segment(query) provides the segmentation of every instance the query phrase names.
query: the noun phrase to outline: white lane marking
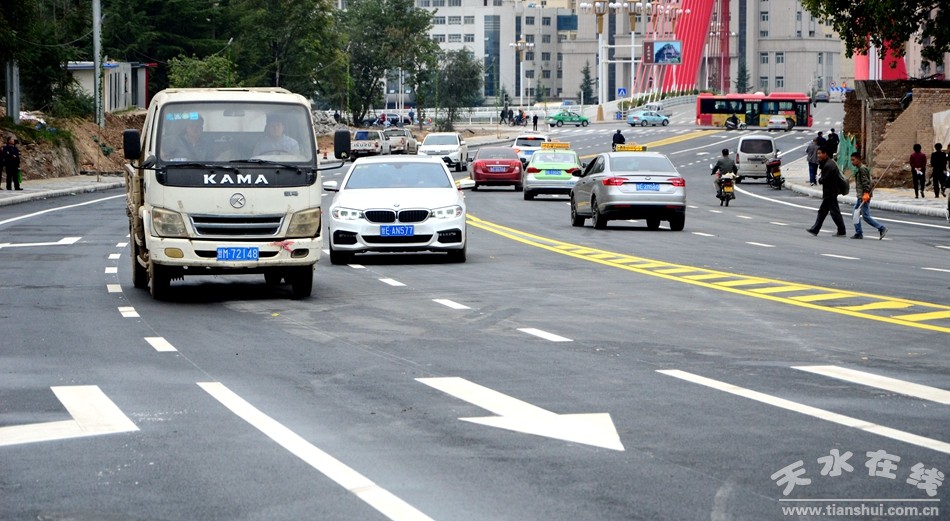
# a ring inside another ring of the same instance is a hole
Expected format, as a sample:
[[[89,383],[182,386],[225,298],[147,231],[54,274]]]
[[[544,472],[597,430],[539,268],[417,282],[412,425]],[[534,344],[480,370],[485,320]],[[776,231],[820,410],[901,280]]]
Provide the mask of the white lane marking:
[[[54,242],[21,243],[4,243],[0,244],[0,248],[9,248],[28,247],[47,246],[72,245],[79,241],[82,237],[67,237]]]
[[[322,252],[325,255],[329,255],[330,253],[331,252],[327,249],[323,249]]]
[[[695,205],[688,205],[686,206],[690,209],[698,209],[699,207]]]
[[[393,521],[432,521],[431,518],[353,469],[307,441],[300,436],[270,417],[218,382],[198,382],[199,386],[232,412],[297,457]]]
[[[700,232],[691,232],[695,235],[703,236],[708,237],[714,237],[714,235],[712,234]]]
[[[708,210],[712,213],[716,213],[719,214],[723,213],[722,211],[718,210]]]
[[[358,264],[349,264],[348,266],[353,269],[365,269],[365,266]]]
[[[116,274],[117,272],[117,267],[106,267],[104,271],[105,274]]]
[[[107,292],[110,293],[120,293],[122,292],[121,285],[117,284],[107,284]]]
[[[98,386],[56,386],[50,388],[74,419],[25,425],[9,426],[0,428],[0,446],[6,446],[27,443],[58,440],[80,437],[138,431],[138,427],[104,394]]]
[[[781,226],[789,226],[789,224],[780,222],[770,222],[770,224]]]
[[[841,259],[850,260],[860,260],[860,259],[856,257],[848,256],[833,254],[819,254],[822,256]]]
[[[58,241],[56,244],[65,245],[71,245],[77,243],[83,237],[67,237]]]
[[[127,318],[136,318],[140,316],[135,310],[134,307],[128,306],[124,306],[122,307],[118,307],[118,310],[122,316],[122,317]]]
[[[405,284],[390,278],[382,278],[384,279],[379,279],[380,281],[392,286],[396,287],[405,286]]]
[[[459,310],[472,309],[469,307],[458,303],[451,300],[445,299],[433,299],[434,303],[435,302],[453,309]]]
[[[33,213],[20,216],[0,221],[0,226],[21,220],[30,218],[49,213],[83,206],[98,203],[100,202],[118,198],[124,198],[127,196],[123,194],[94,200],[76,204],[52,208]]]
[[[950,405],[950,391],[865,372],[859,371],[838,366],[792,366],[793,369],[804,371],[867,386],[889,391],[900,394],[932,401],[946,405]]]
[[[746,244],[762,247],[771,248],[777,247],[774,245],[767,244],[755,242],[746,242]]]
[[[950,246],[936,245],[936,248],[946,249],[950,250]]]
[[[738,218],[745,219],[753,219],[752,217],[743,215],[737,215]]]
[[[609,413],[579,414],[558,414],[536,406],[459,377],[442,377],[440,378],[418,378],[417,381],[481,408],[488,410],[497,416],[490,417],[458,418],[461,420],[488,426],[557,439],[591,445],[621,451],[625,451]]]
[[[943,272],[950,272],[950,270],[946,269],[937,268],[923,267],[921,269],[925,270]]]
[[[176,352],[177,350],[174,346],[170,344],[167,340],[162,337],[145,337],[145,339],[156,351],[161,352]]]
[[[127,247],[129,243],[127,242],[120,242],[116,244],[116,248],[123,248]]]
[[[520,328],[517,330],[531,335],[532,335],[554,342],[571,342],[572,340],[564,337],[533,328]]]
[[[657,372],[763,403],[791,411],[796,412],[841,425],[915,445],[944,453],[950,454],[950,444],[939,440],[932,439],[828,411],[743,388],[734,385],[678,370],[658,370]]]
[[[114,254],[110,254],[108,257],[109,260],[116,260],[120,258],[120,254],[116,253],[112,253]]]

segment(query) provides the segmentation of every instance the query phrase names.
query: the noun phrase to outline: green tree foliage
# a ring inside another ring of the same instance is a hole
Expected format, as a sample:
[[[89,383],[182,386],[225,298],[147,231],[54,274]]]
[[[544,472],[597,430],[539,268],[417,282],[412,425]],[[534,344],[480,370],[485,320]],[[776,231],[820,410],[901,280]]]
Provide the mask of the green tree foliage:
[[[452,130],[452,122],[458,118],[463,108],[479,105],[482,101],[482,94],[483,72],[482,63],[474,58],[468,49],[444,52],[440,56],[438,68],[435,72],[434,84],[429,87],[435,87],[434,97],[436,104],[442,111],[436,118],[439,130]]]
[[[737,74],[735,82],[735,88],[737,93],[745,93],[749,91],[750,87],[749,80],[750,82],[750,76],[747,68],[744,62],[740,62],[737,69]]]
[[[181,56],[170,60],[168,64],[169,74],[169,87],[185,88],[196,87],[228,87],[234,74],[232,63],[225,57],[218,55],[213,55],[206,58],[188,57]]]
[[[589,60],[582,69],[581,73],[582,75],[582,79],[577,96],[583,103],[588,104],[596,103],[594,96],[594,82],[591,76],[591,72]]]
[[[888,47],[901,56],[905,55],[904,43],[911,40],[924,44],[922,56],[939,64],[943,62],[943,55],[950,51],[950,11],[945,0],[868,0],[864,1],[842,0],[802,0],[802,5],[816,16],[829,20],[846,45],[846,54],[849,58],[855,54],[866,54],[870,44],[880,48]]]

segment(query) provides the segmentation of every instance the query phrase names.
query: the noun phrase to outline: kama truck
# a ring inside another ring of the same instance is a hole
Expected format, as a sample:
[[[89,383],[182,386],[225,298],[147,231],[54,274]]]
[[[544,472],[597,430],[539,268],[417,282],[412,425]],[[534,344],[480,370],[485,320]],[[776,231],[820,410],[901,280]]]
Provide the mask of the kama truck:
[[[314,268],[321,255],[321,190],[319,157],[309,101],[282,88],[232,88],[228,89],[170,89],[159,92],[151,101],[142,130],[132,129],[124,131],[124,154],[129,163],[125,171],[133,285],[137,288],[149,288],[154,299],[168,298],[172,280],[194,275],[235,274],[262,274],[268,284],[290,283],[293,298],[307,298],[312,292]]]

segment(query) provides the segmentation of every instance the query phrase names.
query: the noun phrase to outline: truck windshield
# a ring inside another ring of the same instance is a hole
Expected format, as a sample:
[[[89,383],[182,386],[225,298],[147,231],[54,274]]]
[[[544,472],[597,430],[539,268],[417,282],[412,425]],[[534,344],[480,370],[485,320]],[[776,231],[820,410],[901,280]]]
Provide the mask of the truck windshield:
[[[170,103],[164,107],[159,119],[158,144],[159,160],[165,162],[223,162],[259,159],[289,163],[305,163],[313,161],[315,144],[310,115],[304,106],[274,103]]]

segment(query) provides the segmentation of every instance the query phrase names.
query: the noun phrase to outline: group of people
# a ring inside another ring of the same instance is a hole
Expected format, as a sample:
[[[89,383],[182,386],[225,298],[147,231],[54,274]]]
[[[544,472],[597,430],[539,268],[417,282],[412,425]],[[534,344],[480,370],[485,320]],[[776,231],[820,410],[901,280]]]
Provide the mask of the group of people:
[[[517,113],[512,109],[507,107],[500,110],[500,123],[502,124],[517,125],[526,124],[528,119],[528,115],[523,109],[519,109]],[[538,130],[539,115],[535,114],[530,118],[533,124],[533,130]]]
[[[915,194],[915,198],[926,198],[925,190],[928,185],[932,185],[935,198],[946,197],[947,186],[950,182],[947,169],[948,159],[947,153],[943,151],[942,143],[936,143],[930,158],[931,174],[929,183],[926,179],[927,156],[922,151],[920,143],[913,146],[914,151],[910,156],[909,161]],[[950,202],[948,202],[948,210],[950,210]]]
[[[0,151],[0,182],[2,179],[4,170],[6,173],[6,190],[22,190],[20,183],[20,152],[16,144],[16,140],[13,136],[9,136],[6,140],[5,144]]]
[[[809,169],[809,185],[814,186],[818,183],[817,176],[819,166],[818,151],[823,148],[827,151],[831,151],[829,155],[833,158],[837,154],[840,143],[840,138],[833,127],[826,138],[820,130],[816,137],[812,139],[806,147],[806,157]]]

